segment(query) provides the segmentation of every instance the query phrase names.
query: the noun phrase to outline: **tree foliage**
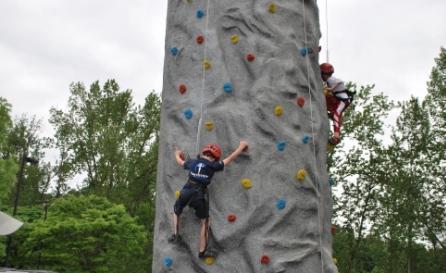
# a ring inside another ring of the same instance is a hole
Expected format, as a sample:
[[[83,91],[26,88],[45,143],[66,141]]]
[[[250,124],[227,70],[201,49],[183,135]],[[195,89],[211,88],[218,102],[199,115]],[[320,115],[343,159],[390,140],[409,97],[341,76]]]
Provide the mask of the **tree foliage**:
[[[40,265],[42,267],[60,272],[141,272],[145,264],[144,247],[146,241],[144,227],[138,224],[135,219],[130,216],[122,205],[115,205],[103,198],[94,196],[68,196],[56,200],[49,208],[47,216],[28,224],[17,236],[23,240],[16,259],[15,264],[21,267]]]

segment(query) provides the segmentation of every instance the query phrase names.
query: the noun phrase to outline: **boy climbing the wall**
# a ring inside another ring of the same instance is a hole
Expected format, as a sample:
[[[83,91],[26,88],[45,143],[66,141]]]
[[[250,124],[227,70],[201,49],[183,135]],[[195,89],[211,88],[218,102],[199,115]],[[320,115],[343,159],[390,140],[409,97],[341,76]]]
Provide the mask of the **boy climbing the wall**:
[[[220,171],[239,156],[248,146],[247,141],[240,141],[238,148],[226,158],[220,161],[221,153],[221,149],[219,145],[215,144],[209,144],[205,145],[197,159],[192,159],[184,160],[184,153],[176,147],[175,156],[177,163],[185,169],[189,171],[188,176],[188,180],[182,189],[179,196],[174,205],[173,223],[174,225],[174,234],[169,238],[169,242],[173,243],[177,243],[181,241],[179,233],[180,216],[184,208],[188,205],[194,209],[196,215],[201,221],[199,249],[199,258],[203,258],[207,256],[206,251],[208,241],[209,221],[209,208],[207,194],[207,187],[211,182],[214,173]]]
[[[327,63],[320,64],[321,76],[327,89],[326,98],[327,110],[330,118],[333,120],[333,136],[329,140],[329,144],[335,145],[340,142],[340,130],[342,122],[342,114],[345,110],[350,104],[353,98],[353,93],[348,90],[345,86],[343,81],[339,79],[332,76],[334,72],[334,68],[331,64]]]

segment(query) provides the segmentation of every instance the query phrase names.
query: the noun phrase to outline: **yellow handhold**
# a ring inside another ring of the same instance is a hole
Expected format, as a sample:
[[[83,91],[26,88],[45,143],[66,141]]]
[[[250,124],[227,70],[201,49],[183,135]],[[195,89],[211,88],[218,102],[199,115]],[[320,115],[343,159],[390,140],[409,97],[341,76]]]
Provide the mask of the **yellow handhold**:
[[[277,105],[274,110],[274,114],[277,116],[281,116],[283,113],[283,107],[279,105]]]
[[[214,127],[214,123],[211,121],[206,121],[205,124],[205,128],[209,131],[211,131]]]
[[[268,11],[271,13],[276,13],[277,9],[277,5],[274,3],[270,3],[268,7]]]
[[[333,262],[336,266],[338,262],[336,258],[334,256],[333,258]]]
[[[215,263],[215,258],[213,257],[206,257],[204,261],[206,265],[211,265]]]
[[[204,69],[208,70],[208,69],[212,68],[210,67],[212,66],[210,61],[206,59],[203,61],[203,65]]]
[[[232,34],[231,39],[232,44],[237,44],[239,41],[239,36],[237,35],[233,35]]]
[[[304,169],[300,169],[296,174],[296,179],[300,180],[298,181],[303,181],[305,178],[307,174],[305,170]]]
[[[250,189],[253,185],[251,180],[247,178],[245,178],[241,180],[241,182],[242,186],[246,189]]]
[[[180,191],[178,189],[175,193],[176,200],[177,199],[178,199],[180,195]]]

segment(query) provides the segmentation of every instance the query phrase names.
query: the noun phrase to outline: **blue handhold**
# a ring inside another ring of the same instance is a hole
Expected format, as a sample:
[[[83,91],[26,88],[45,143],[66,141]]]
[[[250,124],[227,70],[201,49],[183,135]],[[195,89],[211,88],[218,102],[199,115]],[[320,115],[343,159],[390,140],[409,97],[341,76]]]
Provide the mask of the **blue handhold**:
[[[202,18],[205,16],[205,12],[201,9],[198,9],[196,14],[197,18],[201,19]]]
[[[190,109],[185,109],[183,112],[184,115],[186,119],[190,120],[193,116],[193,113],[191,109],[189,108]]]
[[[168,268],[170,268],[173,264],[173,259],[170,257],[165,257],[163,263],[164,261],[164,265]]]
[[[278,199],[276,203],[277,208],[280,210],[284,209],[286,206],[286,200],[284,199]]]
[[[231,94],[233,90],[233,86],[231,82],[226,82],[223,87],[224,91],[229,94],[230,92]]]
[[[173,56],[177,56],[177,55],[179,51],[177,47],[172,47],[170,50],[170,51]]]
[[[284,151],[287,144],[287,142],[285,141],[278,141],[276,145],[278,151]]]
[[[330,186],[334,186],[335,182],[334,181],[330,176],[328,180]]]
[[[308,48],[302,48],[299,50],[302,57],[305,57],[308,53]]]
[[[307,135],[305,135],[302,139],[302,143],[304,144],[308,144],[310,142],[311,138],[311,136]]]

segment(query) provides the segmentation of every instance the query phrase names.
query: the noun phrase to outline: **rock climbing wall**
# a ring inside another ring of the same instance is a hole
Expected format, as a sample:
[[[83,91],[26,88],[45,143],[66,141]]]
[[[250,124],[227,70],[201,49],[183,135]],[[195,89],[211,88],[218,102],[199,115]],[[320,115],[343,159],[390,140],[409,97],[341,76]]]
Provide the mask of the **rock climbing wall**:
[[[318,63],[319,23],[317,2],[313,0],[280,0],[273,2],[262,0],[169,0],[168,6],[162,113],[156,203],[157,209],[155,226],[153,272],[179,272],[183,273],[204,272],[237,272],[241,273],[260,272],[337,272],[331,254],[331,196],[326,169],[326,153],[328,133],[328,123]],[[171,245],[167,240],[172,233],[171,216],[176,195],[186,181],[187,173],[174,160],[175,145],[194,158],[202,145],[211,142],[220,143],[225,156],[234,150],[242,138],[249,142],[249,150],[221,172],[216,174],[209,188],[212,235],[212,248],[217,250],[216,257],[201,260],[197,257],[200,222],[189,207],[181,215],[181,232],[185,245]]]

